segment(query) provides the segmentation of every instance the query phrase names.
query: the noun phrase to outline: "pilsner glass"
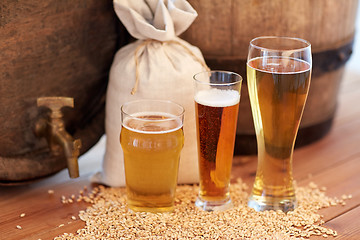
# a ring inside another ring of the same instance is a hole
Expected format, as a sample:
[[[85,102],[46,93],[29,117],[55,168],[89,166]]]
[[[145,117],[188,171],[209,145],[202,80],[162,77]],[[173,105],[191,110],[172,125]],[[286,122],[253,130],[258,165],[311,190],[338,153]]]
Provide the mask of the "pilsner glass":
[[[139,100],[124,104],[121,108],[122,128],[120,136],[120,141],[124,155],[124,160],[128,207],[134,211],[165,212],[173,211],[175,192],[177,182],[180,153],[183,147],[184,141],[183,127],[184,111],[183,107],[173,102],[160,100]]]
[[[258,211],[269,210],[281,210],[285,212],[292,210],[296,207],[297,203],[293,186],[292,165],[293,151],[296,137],[309,89],[312,69],[311,46],[309,42],[298,38],[282,37],[260,37],[252,40],[250,44],[247,63],[247,81],[258,146],[258,164],[255,181],[248,205]]]
[[[195,97],[194,95],[197,123],[198,156],[200,179],[200,189],[198,197],[195,203],[196,206],[206,211],[223,210],[230,208],[232,205],[229,192],[230,178],[234,148],[239,105],[241,84],[242,80],[241,76],[235,73],[222,71],[201,72],[194,76],[195,88]]]

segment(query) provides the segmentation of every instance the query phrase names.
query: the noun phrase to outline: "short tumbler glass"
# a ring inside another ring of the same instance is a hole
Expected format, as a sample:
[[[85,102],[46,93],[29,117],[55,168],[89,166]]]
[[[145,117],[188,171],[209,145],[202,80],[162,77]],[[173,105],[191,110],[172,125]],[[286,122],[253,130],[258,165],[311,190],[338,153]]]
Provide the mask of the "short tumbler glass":
[[[122,129],[120,136],[120,141],[123,151],[124,157],[127,197],[127,203],[129,208],[134,211],[161,212],[168,212],[173,210],[174,206],[175,189],[177,184],[178,170],[180,155],[184,142],[183,126],[184,114],[184,108],[173,102],[162,100],[140,100],[126,103],[121,108]]]

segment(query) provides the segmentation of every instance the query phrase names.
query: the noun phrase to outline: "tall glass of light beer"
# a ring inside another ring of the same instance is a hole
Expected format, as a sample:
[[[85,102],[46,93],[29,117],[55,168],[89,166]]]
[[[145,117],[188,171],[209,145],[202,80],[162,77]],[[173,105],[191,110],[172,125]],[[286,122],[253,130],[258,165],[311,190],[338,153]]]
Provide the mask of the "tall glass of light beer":
[[[229,190],[236,131],[238,115],[242,77],[236,73],[223,71],[212,71],[208,72],[202,72],[194,75],[195,91],[194,97],[197,122],[197,130],[198,158],[200,178],[200,188],[198,197],[195,203],[196,206],[206,211],[225,210],[232,206]]]
[[[126,103],[121,107],[122,130],[121,128],[120,141],[124,155],[124,160],[128,207],[134,211],[159,212],[169,212],[173,210],[175,193],[177,182],[180,153],[183,147],[184,141],[183,127],[184,113],[183,107],[173,102],[162,100],[139,100]]]
[[[286,37],[257,37],[250,42],[247,64],[247,82],[256,134],[258,149],[258,163],[255,181],[248,205],[258,211],[269,210],[281,210],[285,212],[295,209],[297,203],[293,184],[292,165],[294,145],[303,111],[308,94],[310,84],[312,64],[311,49],[310,43],[302,39]]]

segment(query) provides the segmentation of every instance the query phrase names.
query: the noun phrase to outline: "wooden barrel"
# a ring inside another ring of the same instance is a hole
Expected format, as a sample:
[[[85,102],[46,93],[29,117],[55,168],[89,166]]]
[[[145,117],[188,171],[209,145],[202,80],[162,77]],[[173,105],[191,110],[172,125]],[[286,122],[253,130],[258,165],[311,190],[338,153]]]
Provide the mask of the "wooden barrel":
[[[126,41],[118,34],[123,30],[114,12],[111,0],[101,1],[94,0],[62,1],[52,0],[48,1],[2,0],[0,4],[0,120],[0,184],[7,184],[21,183],[44,177],[54,173],[66,167],[66,161],[64,156],[54,156],[49,152],[49,148],[45,138],[39,139],[34,134],[35,124],[38,119],[45,116],[46,109],[37,107],[36,98],[46,96],[59,96],[74,97],[75,109],[68,108],[63,110],[67,131],[75,138],[80,138],[82,142],[81,154],[85,152],[97,142],[104,132],[104,108],[108,74],[113,57],[118,47]]]
[[[306,39],[312,44],[313,58],[313,67],[312,80],[309,94],[297,139],[296,146],[305,145],[321,138],[330,130],[336,109],[337,98],[339,87],[344,70],[344,65],[351,55],[355,29],[355,23],[358,0],[348,0],[344,1],[332,0],[305,0],[301,1],[293,0],[286,1],[280,0],[220,0],[216,1],[198,0],[188,0],[198,13],[198,17],[192,25],[181,37],[202,50],[206,61],[210,68],[239,72],[245,79],[242,91],[238,122],[237,135],[235,150],[235,154],[252,154],[256,152],[256,140],[246,82],[246,59],[250,40],[259,36],[288,36]]]

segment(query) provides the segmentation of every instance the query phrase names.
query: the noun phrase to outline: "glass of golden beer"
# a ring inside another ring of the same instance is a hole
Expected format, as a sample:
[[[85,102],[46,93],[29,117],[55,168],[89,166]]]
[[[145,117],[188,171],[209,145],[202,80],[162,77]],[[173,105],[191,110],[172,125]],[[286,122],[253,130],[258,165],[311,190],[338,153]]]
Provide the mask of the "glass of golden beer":
[[[248,205],[258,211],[269,210],[281,210],[285,212],[293,210],[297,205],[293,184],[292,164],[294,145],[303,111],[308,94],[310,84],[312,64],[311,49],[310,43],[299,38],[281,37],[261,37],[253,39],[250,43],[247,64],[247,82],[256,134],[258,149],[258,163],[255,181]]]
[[[175,193],[177,182],[180,153],[183,147],[184,141],[183,127],[184,113],[183,107],[173,102],[162,100],[139,100],[124,104],[121,108],[122,129],[120,135],[120,141],[124,155],[124,161],[127,195],[127,203],[129,208],[134,211],[159,212],[169,212],[173,210]]]
[[[197,128],[198,159],[200,178],[200,188],[198,197],[195,203],[196,206],[206,211],[225,210],[232,206],[229,190],[236,131],[238,115],[242,77],[236,73],[223,71],[198,72],[194,77],[195,89],[195,93],[194,97],[196,114]]]

